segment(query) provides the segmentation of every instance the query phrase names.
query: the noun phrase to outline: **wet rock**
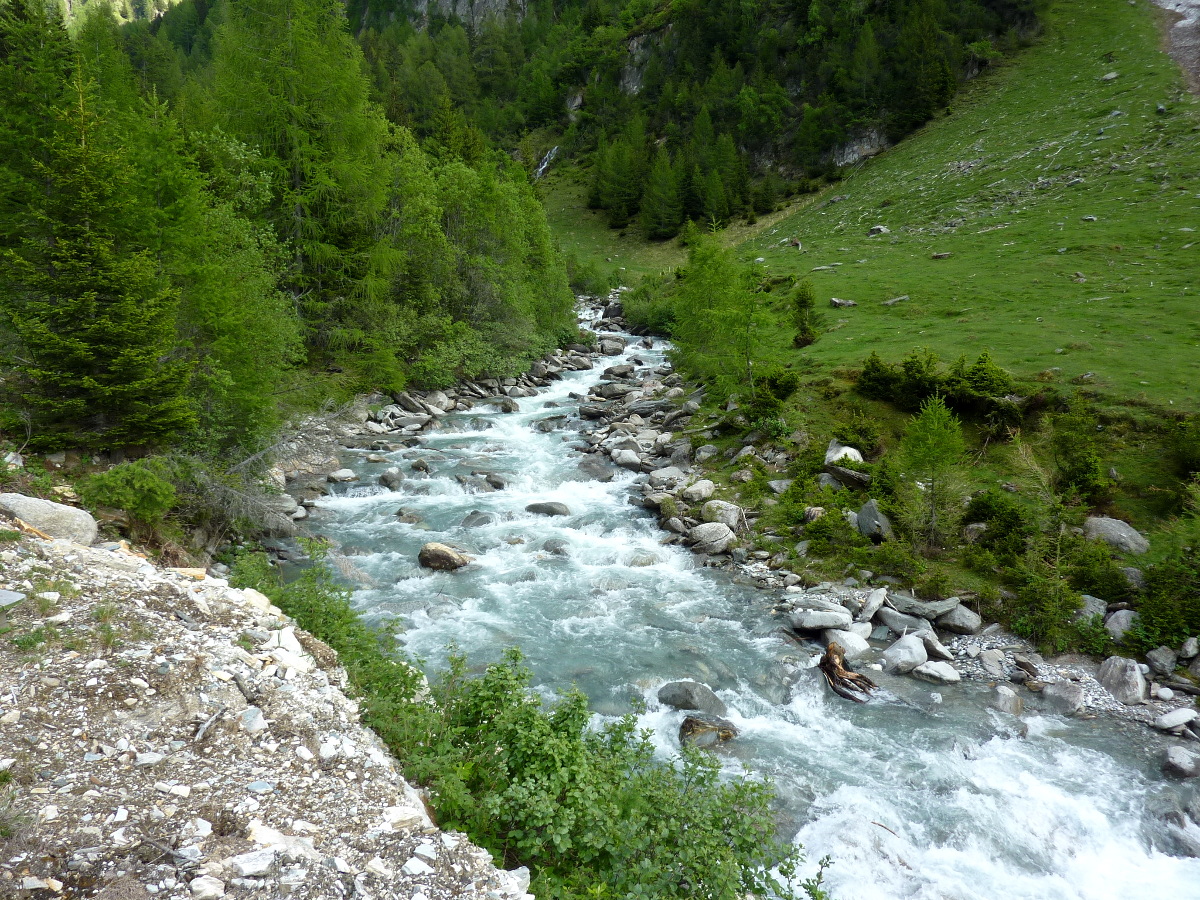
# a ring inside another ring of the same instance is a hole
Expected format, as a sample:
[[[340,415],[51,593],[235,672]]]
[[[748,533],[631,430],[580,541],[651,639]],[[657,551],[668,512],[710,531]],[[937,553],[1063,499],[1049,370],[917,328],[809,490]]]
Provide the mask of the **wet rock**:
[[[698,481],[682,490],[681,495],[682,499],[689,502],[696,502],[708,500],[712,495],[715,489],[715,484],[710,480],[704,479]]]
[[[1084,523],[1084,534],[1089,539],[1103,541],[1121,552],[1138,555],[1146,553],[1151,547],[1147,539],[1129,524],[1115,518],[1093,516],[1086,519]]]
[[[406,524],[418,525],[424,522],[423,518],[418,514],[407,509],[401,508],[395,514],[395,519],[400,522]]]
[[[897,674],[905,674],[928,662],[927,652],[920,636],[915,634],[909,634],[902,637],[885,650],[883,654],[884,667],[886,671]]]
[[[660,702],[679,710],[692,710],[704,712],[723,717],[728,711],[725,703],[706,685],[693,681],[677,681],[668,683],[660,688],[656,696]]]
[[[490,513],[476,510],[469,513],[460,523],[461,527],[468,528],[473,528],[482,527],[494,524],[496,518]]]
[[[969,635],[978,634],[982,626],[982,618],[971,609],[961,603],[952,610],[937,617],[937,626],[945,630],[956,634]]]
[[[1081,684],[1071,681],[1049,683],[1042,692],[1042,698],[1051,711],[1064,716],[1073,716],[1082,708],[1084,699],[1084,690]]]
[[[928,654],[931,660],[952,661],[954,658],[953,654],[941,643],[933,630],[920,633]]]
[[[542,545],[542,549],[546,552],[559,556],[569,556],[569,545],[566,540],[557,538],[549,538]]]
[[[720,522],[710,522],[695,526],[688,531],[688,537],[694,544],[694,548],[699,552],[710,554],[724,552],[735,539],[734,532],[726,525]]]
[[[88,547],[95,541],[98,527],[94,518],[86,511],[54,502],[30,497],[17,493],[0,493],[0,511],[18,518],[52,538],[68,540]]]
[[[358,480],[358,476],[352,469],[346,468],[340,468],[328,474],[327,479],[330,483],[346,483]]]
[[[422,566],[439,571],[454,571],[470,563],[471,557],[443,544],[435,542],[431,542],[424,545],[419,551],[418,560]]]
[[[702,748],[709,747],[730,740],[738,735],[738,729],[729,721],[714,715],[705,714],[701,715],[688,715],[680,726],[679,737],[680,743]]]
[[[861,608],[855,617],[857,622],[869,622],[883,606],[887,598],[888,593],[886,588],[879,588],[874,590],[868,595]]]
[[[960,673],[949,662],[941,661],[929,661],[914,668],[911,673],[914,677],[940,684],[955,684],[962,680]]]
[[[1161,646],[1146,653],[1145,658],[1153,672],[1159,675],[1169,675],[1174,672],[1178,661],[1178,657],[1175,651],[1165,646]]]
[[[1182,727],[1195,720],[1198,714],[1195,708],[1181,707],[1163,714],[1156,718],[1153,724],[1154,728],[1163,731],[1171,731]]]
[[[1171,746],[1165,750],[1162,767],[1164,772],[1172,776],[1185,779],[1194,777],[1200,774],[1200,754],[1187,749],[1181,746]]]
[[[403,474],[399,468],[395,467],[391,467],[379,475],[379,484],[393,491],[397,491],[400,487],[405,479]]]
[[[578,467],[582,474],[590,479],[604,483],[608,483],[612,481],[616,474],[613,468],[597,457],[589,455],[580,460]]]
[[[525,511],[537,514],[551,516],[567,516],[571,515],[571,511],[568,506],[560,502],[547,501],[543,502],[537,502],[529,504],[525,507]]]
[[[849,612],[843,609],[835,610],[813,609],[797,609],[790,614],[790,621],[793,628],[798,631],[822,631],[828,629],[848,629],[852,622],[852,618]]]
[[[611,452],[611,459],[615,464],[624,468],[637,469],[641,469],[641,460],[637,452],[627,449],[616,449]]]
[[[1137,618],[1137,612],[1127,609],[1114,612],[1107,617],[1104,627],[1115,643],[1121,644],[1126,634],[1132,627]]]
[[[857,528],[860,534],[876,543],[892,539],[893,535],[892,527],[888,519],[879,508],[878,502],[874,499],[870,499],[860,509],[857,514]]]
[[[735,529],[743,522],[743,511],[739,506],[725,501],[717,500],[708,500],[701,509],[701,518],[706,522],[718,522],[727,526],[731,529]]]
[[[630,558],[628,564],[631,567],[645,567],[654,565],[660,562],[659,557],[653,553],[642,551],[633,554]]]
[[[1020,715],[1024,709],[1024,702],[1014,690],[1006,685],[997,685],[993,690],[989,703],[995,710],[1012,715]]]

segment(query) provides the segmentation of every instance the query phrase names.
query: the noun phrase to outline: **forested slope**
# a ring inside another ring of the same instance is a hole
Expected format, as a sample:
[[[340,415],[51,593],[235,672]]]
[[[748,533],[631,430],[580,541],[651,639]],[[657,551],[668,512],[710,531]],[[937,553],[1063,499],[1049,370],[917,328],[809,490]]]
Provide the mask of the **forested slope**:
[[[361,52],[348,30],[342,6],[331,0],[279,0],[182,9],[158,20],[155,30],[120,28],[106,6],[93,6],[70,38],[57,12],[39,0],[13,0],[0,6],[0,246],[0,331],[4,360],[5,430],[41,448],[253,444],[268,433],[288,402],[312,403],[369,388],[399,389],[408,379],[431,385],[482,372],[507,375],[573,333],[572,303],[563,268],[525,174],[504,156],[483,149],[465,156],[436,141],[422,148],[409,130],[389,122],[373,99]]]

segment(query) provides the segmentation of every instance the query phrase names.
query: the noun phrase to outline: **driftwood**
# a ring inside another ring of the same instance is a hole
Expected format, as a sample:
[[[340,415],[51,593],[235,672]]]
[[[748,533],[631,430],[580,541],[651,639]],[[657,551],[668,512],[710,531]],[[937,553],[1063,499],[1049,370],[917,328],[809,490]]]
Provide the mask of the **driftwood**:
[[[844,648],[836,642],[830,642],[817,667],[821,670],[830,688],[837,694],[846,699],[861,703],[866,702],[867,697],[876,686],[870,678],[862,674],[851,671],[845,667]]]

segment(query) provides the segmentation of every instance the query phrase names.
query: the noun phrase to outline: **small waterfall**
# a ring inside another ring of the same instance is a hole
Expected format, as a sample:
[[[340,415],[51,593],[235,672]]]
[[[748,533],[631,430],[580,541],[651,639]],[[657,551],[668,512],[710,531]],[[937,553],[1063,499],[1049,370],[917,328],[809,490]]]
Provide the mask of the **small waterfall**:
[[[539,180],[545,174],[549,167],[557,156],[559,150],[559,146],[555,144],[544,156],[537,168],[534,174],[534,179]]]

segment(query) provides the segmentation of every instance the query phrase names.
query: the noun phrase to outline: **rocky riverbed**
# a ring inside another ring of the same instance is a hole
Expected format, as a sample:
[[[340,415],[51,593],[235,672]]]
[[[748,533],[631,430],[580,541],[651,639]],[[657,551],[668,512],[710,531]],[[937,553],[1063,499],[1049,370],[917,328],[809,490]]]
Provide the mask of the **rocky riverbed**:
[[[490,900],[527,900],[528,873],[499,871],[489,855],[460,835],[438,831],[417,791],[405,782],[383,744],[358,722],[356,703],[344,694],[345,676],[332,649],[296,627],[262,595],[197,571],[159,569],[120,544],[97,547],[27,536],[0,549],[0,587],[23,597],[8,609],[9,631],[0,643],[0,896],[15,898],[80,897],[205,899],[224,897],[486,898]]]

